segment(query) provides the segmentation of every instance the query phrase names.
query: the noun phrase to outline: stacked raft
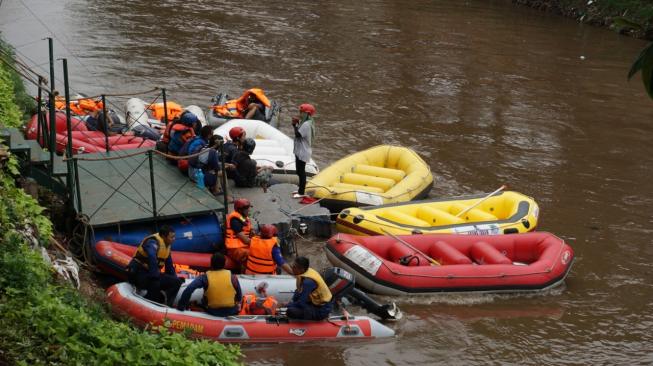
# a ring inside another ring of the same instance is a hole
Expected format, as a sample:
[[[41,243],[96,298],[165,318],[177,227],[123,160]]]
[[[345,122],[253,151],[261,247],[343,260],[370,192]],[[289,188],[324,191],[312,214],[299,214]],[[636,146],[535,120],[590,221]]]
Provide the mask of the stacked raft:
[[[71,123],[72,129],[71,133],[72,149],[73,154],[106,152],[107,142],[111,151],[141,148],[150,148],[154,146],[156,142],[135,136],[126,134],[119,134],[112,136],[105,137],[104,133],[100,131],[89,131],[84,121],[75,117],[71,117]],[[62,154],[65,150],[68,143],[68,134],[67,129],[66,114],[62,112],[56,112],[55,126],[56,148],[57,153]],[[45,139],[50,137],[39,133],[38,128],[38,116],[34,115],[28,123],[26,127],[26,135],[28,139],[37,140],[38,138],[40,146],[46,146]],[[49,116],[46,116],[46,120],[49,126]]]

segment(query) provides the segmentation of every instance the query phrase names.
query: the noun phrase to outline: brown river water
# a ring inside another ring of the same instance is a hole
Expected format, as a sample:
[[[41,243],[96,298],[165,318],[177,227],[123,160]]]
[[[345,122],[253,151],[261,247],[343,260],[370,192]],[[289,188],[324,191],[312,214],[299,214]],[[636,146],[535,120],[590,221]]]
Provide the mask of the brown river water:
[[[283,129],[290,133],[289,121],[298,104],[311,101],[317,108],[318,135],[313,156],[322,167],[346,154],[382,143],[411,146],[429,163],[436,178],[431,197],[490,192],[505,183],[514,190],[533,196],[541,207],[539,229],[552,232],[571,243],[577,259],[564,287],[536,295],[446,295],[381,299],[398,303],[407,316],[391,326],[398,332],[395,339],[368,343],[243,346],[246,364],[261,365],[533,364],[615,365],[653,364],[653,186],[650,181],[653,164],[653,109],[638,77],[629,83],[625,78],[632,61],[647,43],[512,4],[508,1],[442,1],[414,0],[239,2],[197,0],[193,1],[5,0],[0,4],[0,30],[30,65],[47,63],[47,43],[39,39],[54,33],[56,57],[68,57],[73,90],[90,94],[143,90],[155,86],[167,87],[169,99],[208,107],[212,95],[222,90],[237,94],[246,88],[260,86],[285,107]],[[320,240],[300,240],[300,253],[309,254],[318,267],[327,265]]]

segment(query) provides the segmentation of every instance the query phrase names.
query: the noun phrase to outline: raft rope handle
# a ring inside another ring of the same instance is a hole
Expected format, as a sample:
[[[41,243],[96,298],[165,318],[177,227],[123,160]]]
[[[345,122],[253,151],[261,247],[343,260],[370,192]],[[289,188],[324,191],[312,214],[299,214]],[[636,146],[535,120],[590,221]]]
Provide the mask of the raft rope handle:
[[[362,219],[377,225],[382,226],[389,228],[405,230],[410,230],[404,225],[384,218],[382,219],[389,221],[397,226],[393,226],[387,223],[376,221],[365,217]],[[515,222],[505,223],[506,224],[497,225],[497,229],[502,229],[511,226],[515,224]],[[411,234],[414,229],[420,230],[420,227],[411,226]],[[465,224],[467,225],[472,224],[470,225],[476,226],[476,225],[470,222]],[[374,217],[375,216],[379,217],[375,213]],[[465,235],[463,234],[457,234],[460,235]],[[464,224],[459,224],[462,225]]]
[[[418,274],[404,273],[397,271],[392,268],[387,264],[388,260],[381,259],[383,265],[392,273],[399,276],[431,278],[452,279],[458,278],[463,279],[490,278],[517,277],[534,275],[535,274],[546,274],[552,272],[552,267],[548,267],[544,270],[540,271],[536,271],[528,273],[518,274],[506,274],[502,273],[498,275],[472,276],[460,276],[448,275],[442,276],[430,275]],[[340,238],[340,234],[338,234],[337,239],[341,242],[347,243],[360,246],[360,244],[355,242]],[[561,244],[559,253],[561,254],[562,248]],[[561,240],[563,244],[565,242]]]

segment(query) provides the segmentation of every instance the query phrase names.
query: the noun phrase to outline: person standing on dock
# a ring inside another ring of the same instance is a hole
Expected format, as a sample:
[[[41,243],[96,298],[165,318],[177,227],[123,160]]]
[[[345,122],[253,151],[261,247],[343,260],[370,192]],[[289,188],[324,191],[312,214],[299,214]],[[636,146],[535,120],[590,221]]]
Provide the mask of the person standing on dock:
[[[238,315],[240,308],[240,302],[242,298],[242,292],[237,277],[228,270],[224,269],[226,260],[222,253],[214,253],[211,258],[211,269],[193,280],[185,289],[182,294],[178,303],[177,309],[183,311],[187,308],[190,297],[195,290],[200,288],[204,288],[204,296],[202,300],[202,304],[208,314],[224,317],[227,316]]]
[[[292,268],[285,261],[283,257],[278,243],[277,230],[275,226],[271,224],[265,224],[260,227],[260,236],[255,236],[251,239],[249,251],[247,259],[245,274],[250,274],[254,275],[261,274],[276,274],[277,266],[281,267],[285,271],[289,274],[294,274]]]
[[[297,279],[297,288],[292,298],[291,302],[287,304],[287,310],[286,315],[292,319],[315,320],[322,320],[328,317],[332,309],[332,293],[320,274],[309,266],[309,259],[305,257],[297,257],[292,266],[293,271]]]
[[[137,251],[128,266],[129,276],[128,280],[139,289],[145,289],[148,291],[144,298],[160,303],[172,304],[183,281],[176,276],[171,255],[171,247],[175,239],[175,232],[170,226],[165,225],[159,229],[158,233],[145,237],[138,247]],[[161,273],[162,267],[165,267],[165,273]],[[165,297],[162,293],[163,290]]]
[[[234,211],[229,214],[226,219],[225,244],[227,255],[243,267],[245,266],[249,252],[249,246],[254,235],[252,228],[251,221],[248,216],[251,205],[249,200],[242,198],[234,200]]]
[[[296,170],[299,180],[299,186],[298,191],[293,194],[293,198],[301,198],[305,196],[306,178],[306,164],[311,161],[312,149],[312,145],[314,141],[316,131],[315,124],[313,117],[316,112],[314,105],[305,103],[299,106],[300,116],[292,118],[292,124],[294,131],[294,147],[293,152],[295,156]]]

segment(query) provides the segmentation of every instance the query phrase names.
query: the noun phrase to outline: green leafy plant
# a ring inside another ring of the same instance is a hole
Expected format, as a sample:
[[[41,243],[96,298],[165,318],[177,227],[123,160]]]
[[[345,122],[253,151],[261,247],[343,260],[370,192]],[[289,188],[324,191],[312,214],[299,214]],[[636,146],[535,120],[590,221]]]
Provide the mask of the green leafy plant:
[[[52,234],[52,225],[49,219],[42,215],[43,208],[39,206],[37,201],[15,185],[15,179],[18,174],[17,163],[11,156],[0,170],[0,258],[0,356],[0,364],[39,365],[238,365],[241,355],[238,347],[222,345],[216,342],[191,340],[181,333],[172,333],[164,328],[156,328],[152,333],[137,328],[129,324],[113,320],[105,306],[83,297],[74,289],[57,281],[51,268],[41,257],[39,245],[47,244]],[[20,108],[16,104],[13,85],[15,78],[11,77],[9,72],[0,62],[0,124],[19,126],[21,122]]]
[[[628,79],[631,79],[636,73],[641,71],[642,79],[645,89],[650,97],[653,98],[653,88],[652,90],[653,82],[653,43],[642,50],[640,54],[633,64],[628,74]]]

